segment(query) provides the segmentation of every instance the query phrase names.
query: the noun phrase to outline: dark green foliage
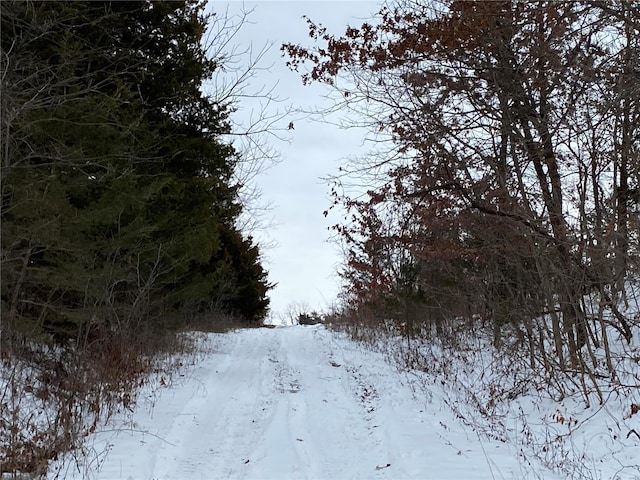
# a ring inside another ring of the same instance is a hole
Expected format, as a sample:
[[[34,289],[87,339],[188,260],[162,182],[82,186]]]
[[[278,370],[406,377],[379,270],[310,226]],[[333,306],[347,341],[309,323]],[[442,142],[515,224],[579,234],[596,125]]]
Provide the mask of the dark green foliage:
[[[232,177],[237,159],[237,152],[220,137],[229,132],[228,115],[232,107],[203,94],[200,87],[215,71],[216,63],[207,57],[201,42],[206,25],[202,2],[189,0],[174,2],[2,2],[2,164],[2,316],[13,329],[38,334],[48,332],[60,337],[80,337],[95,326],[105,331],[152,328],[164,325],[165,316],[178,317],[195,305],[200,311],[223,307],[255,323],[266,314],[268,285],[257,248],[233,226],[241,211]]]
[[[270,286],[267,282],[267,272],[261,267],[258,247],[252,244],[252,238],[244,239],[237,230],[230,228],[223,233],[222,262],[233,272],[234,284],[238,286],[235,295],[231,296],[226,303],[226,307],[232,312],[237,314],[255,324],[261,321],[267,311],[268,301],[266,294]]]

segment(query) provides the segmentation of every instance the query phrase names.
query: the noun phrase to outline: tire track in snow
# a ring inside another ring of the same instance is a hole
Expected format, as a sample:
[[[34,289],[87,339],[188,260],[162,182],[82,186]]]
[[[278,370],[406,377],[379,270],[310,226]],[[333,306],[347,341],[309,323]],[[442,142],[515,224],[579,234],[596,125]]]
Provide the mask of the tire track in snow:
[[[233,349],[220,365],[210,364],[209,368],[199,371],[198,375],[202,380],[202,386],[198,394],[185,404],[168,438],[182,438],[181,443],[175,447],[164,446],[154,469],[153,478],[170,479],[184,479],[186,474],[191,478],[241,478],[256,438],[262,436],[267,421],[272,412],[272,400],[276,387],[271,380],[275,375],[275,367],[272,361],[275,338],[266,338],[261,334],[265,331],[244,332],[238,337]]]
[[[212,337],[221,344],[210,357],[200,363],[177,390],[166,389],[158,399],[152,416],[136,411],[135,422],[141,426],[133,433],[124,431],[116,438],[108,438],[115,445],[97,478],[142,480],[235,479],[370,479],[423,478],[436,465],[451,474],[446,478],[479,478],[491,478],[492,473],[468,469],[478,461],[470,462],[472,451],[459,452],[444,443],[439,427],[447,427],[441,422],[443,404],[429,405],[415,399],[394,368],[384,361],[383,357],[320,327],[292,327],[286,328],[246,330]],[[446,433],[454,444],[464,444],[464,431]],[[450,414],[445,421],[453,426],[454,419]]]
[[[355,381],[357,368],[341,359],[339,363],[334,359],[331,345],[325,341],[326,337],[318,334],[318,329],[311,332],[312,342],[308,341],[309,335],[300,336],[299,331],[289,330],[283,339],[283,346],[290,364],[298,366],[303,395],[293,398],[289,420],[290,435],[301,439],[297,446],[301,457],[309,458],[307,471],[311,478],[349,478],[344,467],[353,463],[355,453],[364,462],[360,467],[360,472],[353,478],[378,477],[375,466],[387,456],[381,441],[373,427],[371,413],[375,409],[363,402],[363,389]],[[301,343],[300,338],[306,339],[307,343]]]

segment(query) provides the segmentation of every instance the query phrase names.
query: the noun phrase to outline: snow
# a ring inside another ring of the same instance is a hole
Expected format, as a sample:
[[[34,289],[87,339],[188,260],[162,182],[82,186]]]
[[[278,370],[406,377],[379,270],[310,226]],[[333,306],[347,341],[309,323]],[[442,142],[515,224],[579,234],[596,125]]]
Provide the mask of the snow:
[[[128,479],[440,479],[560,479],[568,476],[547,469],[559,455],[544,459],[527,446],[527,439],[536,438],[522,426],[532,429],[538,424],[551,437],[572,427],[549,418],[554,405],[540,405],[524,397],[517,406],[527,421],[503,417],[506,435],[487,436],[461,415],[461,408],[453,408],[450,386],[422,372],[402,372],[387,361],[385,356],[319,325],[240,330],[225,334],[211,334],[207,337],[210,353],[177,382],[170,383],[158,393],[140,397],[137,410],[87,439],[94,453],[80,469],[58,472],[64,478]],[[620,421],[617,411],[583,411],[579,421],[583,434],[569,445],[589,453],[583,470],[594,472],[591,478],[640,479],[640,460],[640,439],[611,440],[611,426]],[[616,453],[616,464],[607,469],[607,458]],[[597,420],[583,427],[582,417],[592,417]],[[568,408],[560,413],[569,419],[573,413]]]

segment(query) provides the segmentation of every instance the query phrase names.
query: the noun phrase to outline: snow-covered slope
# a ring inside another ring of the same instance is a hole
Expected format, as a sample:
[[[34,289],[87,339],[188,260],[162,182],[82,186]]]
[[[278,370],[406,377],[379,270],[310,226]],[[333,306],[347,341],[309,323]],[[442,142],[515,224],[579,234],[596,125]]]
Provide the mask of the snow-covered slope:
[[[411,377],[400,373],[378,354],[318,326],[311,327],[297,326],[271,329],[252,329],[208,336],[213,351],[177,384],[162,389],[151,405],[141,400],[138,408],[127,421],[96,433],[89,441],[95,453],[102,453],[99,471],[97,462],[90,463],[81,471],[60,473],[67,478],[132,479],[378,479],[496,479],[559,478],[539,465],[531,465],[521,459],[517,447],[510,443],[482,438],[456,418],[444,401],[438,386],[417,388]]]

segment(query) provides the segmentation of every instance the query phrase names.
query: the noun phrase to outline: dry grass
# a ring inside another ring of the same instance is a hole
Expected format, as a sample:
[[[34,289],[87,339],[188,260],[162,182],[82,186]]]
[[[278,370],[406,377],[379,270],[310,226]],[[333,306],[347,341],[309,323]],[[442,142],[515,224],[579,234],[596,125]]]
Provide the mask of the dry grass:
[[[195,336],[145,331],[97,335],[80,348],[73,342],[58,344],[28,339],[6,331],[2,332],[0,379],[0,445],[0,478],[21,478],[24,474],[36,479],[45,476],[50,463],[61,458],[78,459],[84,455],[83,446],[86,437],[116,413],[134,408],[137,393],[153,374],[174,369],[181,365],[179,358],[192,351],[197,340]]]

